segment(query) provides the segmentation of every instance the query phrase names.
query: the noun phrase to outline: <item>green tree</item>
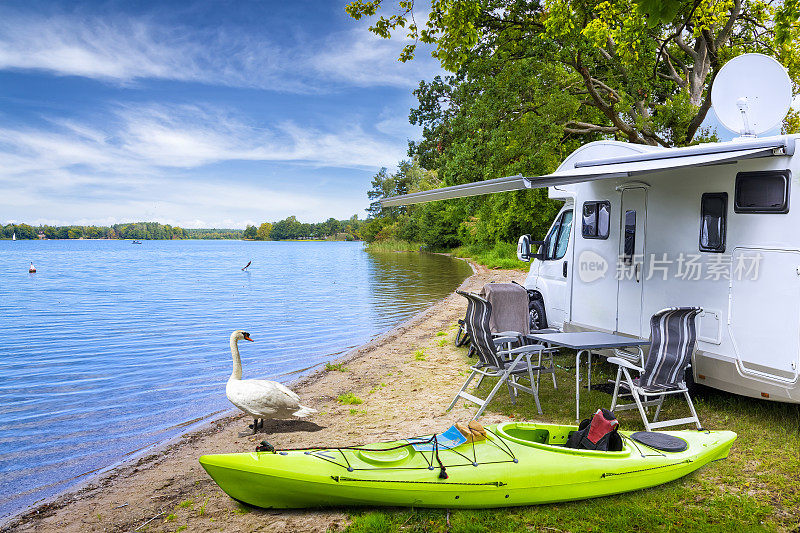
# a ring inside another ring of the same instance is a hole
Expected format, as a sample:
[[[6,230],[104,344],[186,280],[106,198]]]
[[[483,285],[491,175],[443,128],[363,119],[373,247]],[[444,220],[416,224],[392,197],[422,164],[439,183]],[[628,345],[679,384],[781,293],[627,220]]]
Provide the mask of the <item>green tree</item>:
[[[548,76],[537,89],[553,97],[572,95],[581,103],[568,120],[559,123],[564,133],[580,136],[602,134],[637,143],[668,146],[687,145],[695,140],[710,107],[710,90],[717,72],[728,59],[745,52],[761,52],[775,57],[787,67],[796,85],[800,80],[799,27],[800,1],[794,0],[774,4],[766,1],[724,0],[669,1],[665,5],[653,0],[555,0],[524,2],[516,0],[433,0],[425,25],[415,22],[413,1],[400,0],[392,15],[379,16],[369,30],[384,38],[405,27],[408,41],[400,57],[403,62],[413,58],[418,41],[435,45],[434,55],[446,69],[458,73],[476,59],[492,56],[505,63],[538,58],[561,68],[564,74],[554,79]],[[357,0],[347,5],[347,12],[355,19],[374,16],[382,6],[383,0]],[[538,70],[530,73],[535,79]]]
[[[257,231],[256,227],[251,225],[247,225],[247,226],[243,233],[242,237],[245,239],[255,239],[257,236]]]
[[[259,227],[256,233],[256,239],[264,241],[265,240],[270,240],[270,233],[272,229],[272,224],[267,222],[263,222]]]

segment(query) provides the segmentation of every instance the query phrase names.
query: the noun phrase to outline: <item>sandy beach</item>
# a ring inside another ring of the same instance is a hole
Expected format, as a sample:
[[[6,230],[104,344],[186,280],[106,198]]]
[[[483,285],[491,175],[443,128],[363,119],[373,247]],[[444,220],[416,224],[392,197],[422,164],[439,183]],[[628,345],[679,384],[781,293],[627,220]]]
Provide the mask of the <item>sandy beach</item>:
[[[352,351],[340,360],[345,371],[323,369],[291,384],[304,403],[320,412],[304,420],[267,421],[263,430],[256,435],[248,435],[250,419],[237,415],[219,419],[131,463],[119,467],[54,500],[30,510],[4,525],[1,531],[290,531],[336,531],[348,526],[348,513],[335,511],[269,511],[242,506],[222,492],[196,461],[203,454],[253,451],[260,441],[267,438],[275,447],[328,446],[366,443],[440,431],[460,420],[467,420],[477,407],[460,404],[450,412],[444,411],[467,370],[465,353],[452,345],[457,320],[462,317],[466,303],[459,295],[451,295],[369,343]],[[525,274],[519,271],[489,270],[473,264],[474,274],[462,283],[463,289],[476,290],[491,281],[523,281]],[[339,405],[336,397],[348,391],[364,401],[360,405]],[[486,424],[503,420],[491,414],[482,418]],[[415,350],[424,350],[424,357],[415,357]],[[224,394],[224,383],[220,383],[219,394]]]

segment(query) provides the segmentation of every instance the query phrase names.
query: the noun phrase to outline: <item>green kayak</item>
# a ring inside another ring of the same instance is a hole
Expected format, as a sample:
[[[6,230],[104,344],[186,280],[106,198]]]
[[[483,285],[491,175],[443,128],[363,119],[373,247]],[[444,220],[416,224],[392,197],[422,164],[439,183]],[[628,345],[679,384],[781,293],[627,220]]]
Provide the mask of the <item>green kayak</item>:
[[[440,435],[357,447],[208,455],[200,457],[200,463],[217,484],[232,498],[254,506],[268,508],[293,508],[339,506],[390,506],[482,508],[527,505],[598,497],[645,488],[668,482],[690,473],[710,462],[727,456],[736,434],[729,431],[681,431],[635,434],[622,431],[623,451],[580,450],[563,447],[574,426],[509,422],[487,427],[487,439],[475,442],[460,441],[447,432]],[[658,438],[672,440],[672,448],[658,445]],[[665,450],[685,448],[681,452]]]

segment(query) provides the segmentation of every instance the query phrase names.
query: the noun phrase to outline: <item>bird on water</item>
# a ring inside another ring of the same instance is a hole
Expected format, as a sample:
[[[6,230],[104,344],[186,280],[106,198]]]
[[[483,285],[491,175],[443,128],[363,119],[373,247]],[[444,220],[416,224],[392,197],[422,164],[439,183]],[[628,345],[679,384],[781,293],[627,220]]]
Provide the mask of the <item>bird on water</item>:
[[[248,263],[240,270],[244,271],[251,265],[252,261],[248,261]]]
[[[248,332],[237,330],[231,334],[230,345],[233,362],[233,371],[226,385],[226,396],[236,407],[253,417],[253,435],[262,427],[264,419],[285,419],[293,417],[301,418],[317,412],[315,409],[301,405],[299,396],[282,384],[274,381],[264,380],[242,379],[242,367],[238,344],[240,340],[253,341]]]

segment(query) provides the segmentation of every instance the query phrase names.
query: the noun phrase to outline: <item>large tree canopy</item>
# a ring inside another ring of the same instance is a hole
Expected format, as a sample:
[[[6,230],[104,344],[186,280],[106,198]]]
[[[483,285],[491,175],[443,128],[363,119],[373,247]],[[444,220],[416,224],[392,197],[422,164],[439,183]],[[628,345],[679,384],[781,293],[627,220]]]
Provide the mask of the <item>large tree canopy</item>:
[[[649,0],[432,0],[421,18],[414,0],[402,0],[382,10],[383,0],[356,0],[346,7],[353,18],[378,16],[370,30],[384,38],[405,27],[409,41],[399,60],[413,59],[418,41],[435,45],[433,55],[460,80],[470,79],[476,69],[507,68],[511,63],[522,62],[532,80],[527,88],[535,93],[525,98],[532,110],[554,99],[569,102],[563,111],[550,118],[561,134],[593,137],[599,134],[643,144],[670,146],[688,145],[704,135],[699,129],[710,108],[710,90],[717,72],[728,59],[745,52],[760,52],[774,57],[787,67],[796,87],[800,81],[800,0],[772,1],[718,0],[667,1]],[[796,125],[796,116],[786,125]]]

